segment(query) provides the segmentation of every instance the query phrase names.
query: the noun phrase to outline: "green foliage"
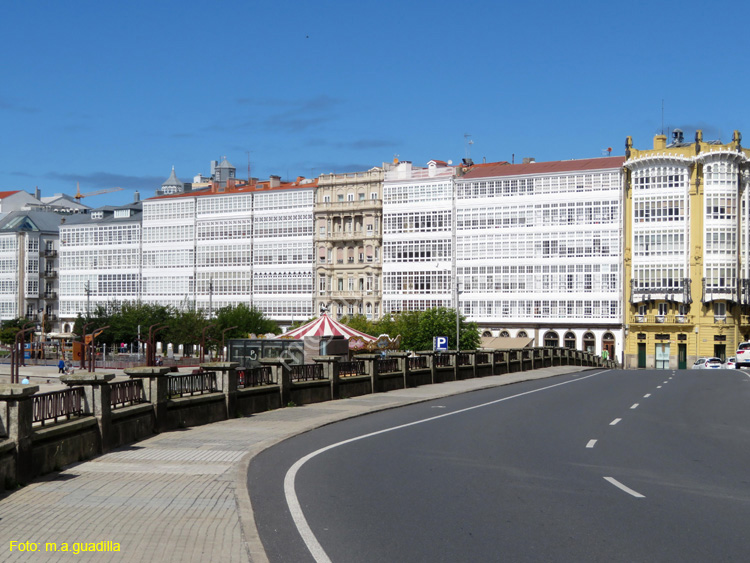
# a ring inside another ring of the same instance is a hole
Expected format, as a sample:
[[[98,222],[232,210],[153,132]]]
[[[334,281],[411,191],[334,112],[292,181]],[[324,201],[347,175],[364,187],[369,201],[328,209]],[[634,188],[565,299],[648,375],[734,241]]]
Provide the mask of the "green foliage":
[[[138,302],[123,302],[98,306],[88,318],[79,315],[74,326],[74,333],[82,336],[84,325],[88,324],[86,331],[87,335],[100,328],[107,327],[96,339],[96,343],[115,347],[122,343],[136,343],[139,325],[141,339],[147,339],[150,327],[166,325],[166,329],[159,330],[157,339],[177,346],[197,344],[201,342],[205,328],[209,327],[205,332],[207,345],[215,347],[221,342],[222,332],[225,328],[238,327],[226,332],[225,338],[244,337],[251,333],[278,332],[278,324],[265,318],[259,310],[241,304],[236,307],[226,307],[217,311],[216,318],[208,320],[204,310],[188,306],[180,310],[170,306]]]
[[[454,350],[456,346],[456,310],[443,307],[439,307],[422,311],[409,311],[388,315],[376,323],[370,323],[373,327],[369,330],[364,330],[351,324],[347,324],[374,336],[382,334],[387,334],[393,338],[398,335],[402,336],[401,350],[431,350],[433,346],[433,336],[447,336],[449,340],[449,347]],[[465,317],[460,316],[459,320],[460,336],[460,349],[465,350],[475,350],[480,342],[479,332],[476,323],[466,321]]]
[[[278,334],[280,330],[276,322],[269,319],[265,318],[262,312],[256,308],[249,307],[245,304],[239,304],[234,307],[225,307],[218,310],[213,322],[216,326],[219,342],[221,339],[221,331],[233,327],[237,327],[227,332],[225,338],[243,338],[253,333],[257,335],[262,334],[271,333]]]
[[[368,320],[363,314],[359,314],[348,317],[343,317],[339,322],[346,325],[351,328],[372,336],[378,336],[382,332],[378,332],[380,329],[378,323]]]
[[[2,329],[0,329],[0,343],[7,345],[12,345],[15,341],[16,336],[19,330],[23,330],[24,324],[27,324],[26,329],[32,326],[26,318],[22,317],[18,317],[18,318],[5,321],[2,322]]]

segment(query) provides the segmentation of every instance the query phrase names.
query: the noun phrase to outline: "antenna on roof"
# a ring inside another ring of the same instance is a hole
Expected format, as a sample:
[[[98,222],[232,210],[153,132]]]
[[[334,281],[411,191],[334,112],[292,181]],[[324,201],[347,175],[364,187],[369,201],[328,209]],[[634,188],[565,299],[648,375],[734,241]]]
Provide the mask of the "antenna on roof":
[[[467,160],[470,160],[471,156],[470,155],[470,147],[474,144],[473,140],[470,139],[471,135],[467,133],[463,134],[465,141],[465,156]]]
[[[664,99],[662,99],[661,110],[661,134],[664,135]]]

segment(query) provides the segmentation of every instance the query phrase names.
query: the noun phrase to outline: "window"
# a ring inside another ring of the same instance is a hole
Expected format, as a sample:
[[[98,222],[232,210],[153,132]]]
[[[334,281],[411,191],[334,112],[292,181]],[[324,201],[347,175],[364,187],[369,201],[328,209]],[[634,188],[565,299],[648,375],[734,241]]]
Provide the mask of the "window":
[[[354,201],[354,194],[352,193],[348,193],[347,196],[347,201]]]
[[[553,331],[549,331],[544,336],[544,347],[558,347],[559,343],[559,337],[557,333]]]
[[[564,342],[565,348],[574,349],[576,348],[576,337],[574,333],[572,332],[567,332],[564,338]]]

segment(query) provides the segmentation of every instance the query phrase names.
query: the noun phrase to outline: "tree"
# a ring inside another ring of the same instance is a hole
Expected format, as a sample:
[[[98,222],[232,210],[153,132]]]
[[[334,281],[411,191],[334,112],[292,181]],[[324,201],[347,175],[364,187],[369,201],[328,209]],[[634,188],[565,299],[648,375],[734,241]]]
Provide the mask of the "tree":
[[[241,303],[236,306],[230,306],[219,309],[213,322],[217,326],[216,330],[212,331],[215,334],[218,330],[218,338],[221,339],[221,331],[234,326],[237,328],[227,332],[225,337],[230,338],[246,337],[253,333],[257,335],[261,334],[272,333],[277,334],[280,330],[278,325],[275,321],[265,318],[264,314],[258,309],[253,307],[248,307],[245,303]]]
[[[402,336],[401,348],[405,350],[433,350],[433,336],[447,336],[449,340],[449,347],[455,350],[456,338],[456,310],[443,307],[438,307],[422,311],[408,311],[386,316],[378,324],[381,333],[386,333],[393,338],[398,335]],[[461,350],[472,350],[476,349],[480,341],[478,328],[475,322],[468,323],[464,317],[459,317],[460,346]]]
[[[360,314],[349,317],[343,317],[340,322],[353,329],[372,336],[377,336],[382,333],[377,331],[379,330],[377,323],[371,321],[361,314]]]
[[[17,333],[22,329],[24,324],[30,322],[24,317],[18,317],[18,318],[5,321],[2,322],[2,329],[0,329],[0,342],[6,345],[10,345],[14,344]],[[27,328],[32,326],[30,323]]]

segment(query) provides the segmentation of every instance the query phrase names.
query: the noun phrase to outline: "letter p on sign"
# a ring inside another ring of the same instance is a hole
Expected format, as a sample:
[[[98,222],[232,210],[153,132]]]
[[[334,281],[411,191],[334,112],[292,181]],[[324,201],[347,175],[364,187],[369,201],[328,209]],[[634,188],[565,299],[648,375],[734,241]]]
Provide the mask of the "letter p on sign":
[[[444,336],[437,336],[433,338],[433,347],[434,351],[448,351],[448,337]]]

